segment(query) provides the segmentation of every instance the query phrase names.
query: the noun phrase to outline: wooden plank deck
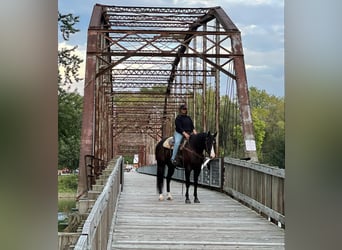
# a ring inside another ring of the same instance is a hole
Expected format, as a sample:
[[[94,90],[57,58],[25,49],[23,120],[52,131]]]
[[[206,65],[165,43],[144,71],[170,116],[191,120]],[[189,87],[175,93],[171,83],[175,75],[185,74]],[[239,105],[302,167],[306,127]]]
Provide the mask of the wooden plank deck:
[[[112,249],[208,249],[212,250],[221,249],[285,249],[284,238],[284,230],[273,224],[250,209],[224,194],[199,187],[198,193],[201,204],[193,204],[193,186],[190,190],[192,204],[185,204],[185,199],[182,193],[182,184],[174,181],[171,182],[171,191],[175,200],[169,201],[158,201],[158,196],[156,190],[156,181],[155,177],[133,172],[125,173],[124,189],[121,194],[115,220],[115,227],[112,233]]]

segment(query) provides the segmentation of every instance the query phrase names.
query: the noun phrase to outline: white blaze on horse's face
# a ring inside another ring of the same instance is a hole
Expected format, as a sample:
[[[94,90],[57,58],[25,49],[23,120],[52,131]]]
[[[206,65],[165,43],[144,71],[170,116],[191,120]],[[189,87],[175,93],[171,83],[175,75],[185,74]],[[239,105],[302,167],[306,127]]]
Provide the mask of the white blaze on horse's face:
[[[210,153],[210,157],[212,158],[216,158],[215,157],[214,145],[212,145]]]

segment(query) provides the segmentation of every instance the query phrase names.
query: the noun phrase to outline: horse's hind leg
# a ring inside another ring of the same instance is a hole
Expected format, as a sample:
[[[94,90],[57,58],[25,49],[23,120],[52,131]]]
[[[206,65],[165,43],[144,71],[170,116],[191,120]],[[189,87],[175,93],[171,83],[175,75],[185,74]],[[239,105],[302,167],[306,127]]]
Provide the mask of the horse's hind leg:
[[[185,198],[185,203],[190,204],[191,202],[189,198],[189,194],[190,180],[190,176],[191,170],[190,170],[186,168],[185,170],[186,184],[186,191],[185,195],[186,199]]]
[[[170,185],[171,179],[174,173],[175,169],[173,165],[172,164],[168,164],[167,182],[167,200],[173,200],[173,198],[170,192]]]
[[[163,189],[164,177],[165,165],[157,162],[157,189],[159,193],[159,199],[160,201],[164,199],[163,194]]]

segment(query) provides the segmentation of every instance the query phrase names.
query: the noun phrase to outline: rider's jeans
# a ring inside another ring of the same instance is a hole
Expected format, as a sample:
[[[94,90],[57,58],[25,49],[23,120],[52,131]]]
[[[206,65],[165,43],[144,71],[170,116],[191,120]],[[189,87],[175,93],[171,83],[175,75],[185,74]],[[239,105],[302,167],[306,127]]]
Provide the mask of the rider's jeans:
[[[174,143],[174,147],[171,159],[171,161],[175,160],[175,158],[177,154],[181,141],[182,141],[183,135],[179,133],[176,130],[174,133],[174,138],[175,142]]]

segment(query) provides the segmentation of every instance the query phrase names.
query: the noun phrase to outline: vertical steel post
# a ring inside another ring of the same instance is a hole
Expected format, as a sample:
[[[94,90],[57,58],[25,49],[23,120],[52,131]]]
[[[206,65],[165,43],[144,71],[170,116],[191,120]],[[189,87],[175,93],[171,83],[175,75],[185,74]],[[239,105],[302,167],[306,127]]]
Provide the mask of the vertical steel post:
[[[240,109],[240,114],[242,126],[245,148],[246,157],[252,158],[251,161],[257,162],[258,160],[256,148],[256,144],[254,134],[252,117],[250,108],[249,99],[247,80],[244,61],[243,55],[243,51],[240,33],[236,33],[231,36],[232,49],[234,54],[236,55],[234,58],[234,68],[236,76],[237,91],[237,95]]]
[[[216,138],[220,138],[219,137],[220,135],[219,131],[220,119],[219,120],[220,114],[220,71],[216,69],[215,68],[215,73],[214,71],[215,77],[216,90],[215,95],[216,95],[215,102],[215,127],[217,134]],[[220,65],[220,60],[219,56],[220,52],[220,48],[219,44],[220,36],[218,35],[215,36],[215,41],[216,61],[216,65]],[[215,151],[218,156],[219,154],[219,140],[217,139],[217,141]],[[216,31],[219,31],[220,26],[218,20],[215,21],[216,27]]]
[[[85,155],[94,155],[94,126],[95,104],[95,95],[96,55],[95,55],[97,44],[97,31],[90,28],[93,27],[99,27],[102,9],[101,7],[96,5],[94,8],[88,31],[86,65],[85,77],[84,90],[83,105],[82,122],[81,141],[80,150],[79,173],[78,184],[77,197],[82,195],[88,191],[87,184],[87,170],[85,164]]]
[[[207,131],[207,115],[206,117],[207,111],[207,99],[206,95],[207,89],[207,80],[206,73],[205,73],[207,69],[207,64],[204,60],[203,63],[203,68],[202,66],[203,72],[203,80],[202,101],[202,121],[203,131]],[[207,39],[206,35],[203,35],[202,40],[203,44],[202,51],[204,53],[206,53],[207,49]],[[203,24],[203,31],[206,32],[207,30],[207,23]]]
[[[93,155],[93,139],[94,133],[93,129],[94,125],[95,103],[94,104],[95,98],[95,83],[96,61],[96,56],[88,54],[92,50],[96,49],[96,42],[97,32],[89,30],[88,32],[88,36],[86,64],[85,80],[84,91],[83,103],[82,124],[81,138],[80,153],[79,170],[78,189],[77,194],[80,195],[87,191],[87,184],[86,186],[87,178],[87,173],[85,165],[85,155]]]

